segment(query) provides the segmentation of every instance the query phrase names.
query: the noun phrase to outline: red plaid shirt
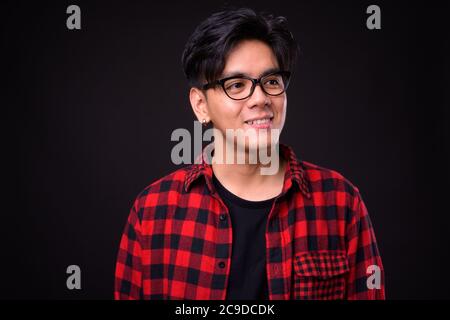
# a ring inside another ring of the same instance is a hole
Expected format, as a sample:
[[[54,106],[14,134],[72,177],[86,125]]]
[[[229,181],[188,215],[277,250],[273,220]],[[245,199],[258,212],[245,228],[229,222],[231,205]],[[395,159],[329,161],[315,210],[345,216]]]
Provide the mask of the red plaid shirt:
[[[369,216],[358,189],[337,172],[303,161],[298,160],[290,147],[280,144],[280,153],[288,160],[282,192],[275,200],[268,217],[266,232],[266,267],[270,300],[281,299],[384,299],[384,271]],[[184,167],[162,178],[148,186],[139,194],[132,207],[120,243],[115,272],[115,299],[225,299],[231,261],[232,231],[228,210],[216,191],[212,179],[212,167],[204,161]],[[379,266],[381,287],[369,289],[367,282],[371,265]]]

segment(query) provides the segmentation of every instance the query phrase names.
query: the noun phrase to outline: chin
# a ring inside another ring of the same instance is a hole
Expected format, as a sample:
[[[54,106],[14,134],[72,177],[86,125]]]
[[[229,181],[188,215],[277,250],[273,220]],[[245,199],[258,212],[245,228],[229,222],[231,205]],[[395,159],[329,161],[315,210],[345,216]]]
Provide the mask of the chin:
[[[245,146],[245,152],[254,151],[269,149],[273,147],[278,143],[278,139],[274,140],[272,139],[270,135],[264,134],[264,136],[259,136],[258,138],[246,141]]]

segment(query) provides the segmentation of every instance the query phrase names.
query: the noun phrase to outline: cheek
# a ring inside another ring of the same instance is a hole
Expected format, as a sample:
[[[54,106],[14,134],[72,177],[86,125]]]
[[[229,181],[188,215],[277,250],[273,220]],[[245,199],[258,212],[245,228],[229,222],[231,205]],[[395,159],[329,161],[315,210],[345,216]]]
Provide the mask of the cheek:
[[[287,100],[284,98],[285,99],[281,99],[275,103],[273,107],[274,111],[276,114],[277,119],[275,123],[276,127],[280,128],[281,130],[284,126],[286,115],[287,104]]]
[[[275,102],[274,107],[276,110],[276,112],[280,115],[283,119],[286,113],[287,103],[287,98],[283,98],[278,101]]]
[[[242,108],[239,104],[232,101],[228,101],[223,99],[218,99],[210,104],[210,112],[212,121],[219,127],[223,128],[228,127],[233,127],[240,118],[240,113]]]
[[[240,109],[237,108],[232,106],[228,106],[229,107],[225,110],[224,109],[221,115],[218,119],[219,122],[224,129],[228,128],[232,129],[233,128],[239,128],[242,124],[241,125],[241,120]],[[226,108],[227,106],[223,106]]]
[[[215,109],[214,116],[216,121],[229,123],[235,121],[236,118],[238,118],[240,113],[238,109],[234,108],[231,106],[225,104],[220,106],[219,106]]]

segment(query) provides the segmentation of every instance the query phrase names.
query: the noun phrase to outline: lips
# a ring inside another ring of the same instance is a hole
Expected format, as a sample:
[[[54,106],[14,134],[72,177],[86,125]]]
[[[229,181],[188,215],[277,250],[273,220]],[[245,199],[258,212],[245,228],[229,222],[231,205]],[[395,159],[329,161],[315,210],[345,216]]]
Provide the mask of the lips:
[[[270,128],[272,124],[273,117],[265,117],[263,118],[248,120],[244,122],[249,126],[253,128]]]

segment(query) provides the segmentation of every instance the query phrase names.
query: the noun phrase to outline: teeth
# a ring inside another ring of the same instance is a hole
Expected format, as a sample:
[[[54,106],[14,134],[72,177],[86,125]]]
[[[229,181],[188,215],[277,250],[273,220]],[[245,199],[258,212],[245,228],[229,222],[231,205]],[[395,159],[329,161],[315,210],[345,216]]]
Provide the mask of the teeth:
[[[256,124],[256,125],[268,123],[270,122],[270,119],[266,118],[267,119],[260,119],[252,121],[247,121],[247,122],[249,125]]]

